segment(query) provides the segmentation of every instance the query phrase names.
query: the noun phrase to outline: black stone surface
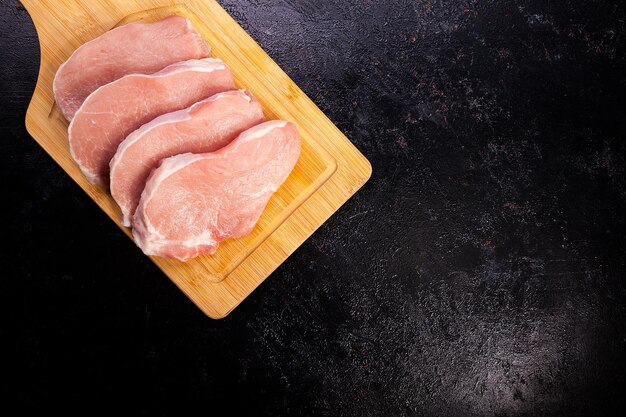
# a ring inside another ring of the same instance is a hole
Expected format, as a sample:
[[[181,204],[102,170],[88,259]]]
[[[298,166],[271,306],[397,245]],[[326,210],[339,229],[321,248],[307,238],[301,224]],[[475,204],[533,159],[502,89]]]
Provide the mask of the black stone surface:
[[[219,322],[206,318],[164,277],[26,133],[23,118],[37,77],[39,57],[37,35],[25,10],[14,0],[0,0],[0,114],[2,203],[1,338],[3,347],[2,394],[24,410],[117,411],[126,399],[133,415],[171,415],[198,406],[209,416],[225,405],[232,414],[242,410],[250,415],[423,416],[620,415],[626,402],[626,144],[625,10],[623,3],[598,1],[528,1],[220,0],[229,11],[374,164],[370,182],[334,216],[230,316]]]

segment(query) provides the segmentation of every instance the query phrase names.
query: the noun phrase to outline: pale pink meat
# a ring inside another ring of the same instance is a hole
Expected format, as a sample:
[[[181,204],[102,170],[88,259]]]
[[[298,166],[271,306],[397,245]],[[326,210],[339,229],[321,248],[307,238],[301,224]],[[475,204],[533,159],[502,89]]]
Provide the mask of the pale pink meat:
[[[123,225],[129,226],[147,179],[152,169],[156,168],[162,159],[186,152],[197,153],[211,152],[219,149],[228,144],[242,132],[264,121],[263,111],[260,105],[250,92],[238,90],[217,94],[188,108],[160,116],[129,135],[120,145],[110,164],[110,192],[120,207],[123,215]]]
[[[65,117],[70,120],[86,98],[99,87],[129,74],[148,74],[156,72],[173,63],[193,59],[210,57],[210,47],[194,29],[188,20],[179,16],[170,16],[160,21],[152,23],[135,22],[113,29],[86,43],[77,49],[64,64],[59,67],[53,82],[53,88],[55,99]]]
[[[295,125],[286,121],[269,121],[256,126],[244,132],[226,147],[212,153],[196,154],[182,154],[165,159],[150,175],[133,218],[133,235],[137,244],[146,254],[178,259],[184,261],[201,254],[214,252],[222,240],[248,235],[252,231],[271,196],[287,178],[297,162],[300,152],[300,137]]]
[[[235,88],[232,72],[222,61],[210,58],[199,60],[190,60],[173,64],[154,74],[149,75],[137,74],[127,75],[99,88],[88,97],[77,112],[69,127],[68,134],[71,154],[89,181],[108,188],[109,163],[121,142],[131,133],[144,124],[163,114],[182,109],[219,92],[228,91]]]

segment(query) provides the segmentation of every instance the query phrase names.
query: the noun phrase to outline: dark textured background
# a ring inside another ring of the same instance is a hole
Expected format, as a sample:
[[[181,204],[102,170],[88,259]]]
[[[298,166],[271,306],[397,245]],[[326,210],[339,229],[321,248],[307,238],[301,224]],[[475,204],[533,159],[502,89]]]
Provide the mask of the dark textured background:
[[[255,415],[392,416],[476,415],[616,415],[626,403],[626,121],[625,9],[616,2],[582,1],[221,0],[224,6],[346,134],[373,163],[373,175],[369,183],[333,217],[231,315],[220,322],[207,319],[141,253],[25,132],[23,118],[37,77],[39,54],[36,34],[26,11],[13,0],[0,0],[0,110],[2,213],[1,343],[4,350],[2,393],[27,409],[117,410],[121,400],[129,400],[134,415],[164,415],[181,407],[200,405],[209,416],[219,403]]]

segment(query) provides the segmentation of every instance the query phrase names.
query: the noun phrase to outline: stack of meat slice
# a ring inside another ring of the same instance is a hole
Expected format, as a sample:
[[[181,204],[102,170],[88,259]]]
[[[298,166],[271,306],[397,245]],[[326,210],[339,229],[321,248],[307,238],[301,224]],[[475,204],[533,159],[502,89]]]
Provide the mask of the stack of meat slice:
[[[186,260],[202,254],[213,253],[221,241],[250,234],[271,196],[286,179],[300,156],[300,139],[296,126],[286,121],[265,121],[261,105],[248,90],[236,90],[232,72],[223,61],[209,57],[210,47],[185,18],[172,16],[155,23],[132,23],[112,30],[78,48],[58,70],[54,82],[55,99],[65,117],[70,121],[68,132],[70,152],[89,182],[108,188],[121,209],[123,225],[132,227],[136,243],[146,254]]]

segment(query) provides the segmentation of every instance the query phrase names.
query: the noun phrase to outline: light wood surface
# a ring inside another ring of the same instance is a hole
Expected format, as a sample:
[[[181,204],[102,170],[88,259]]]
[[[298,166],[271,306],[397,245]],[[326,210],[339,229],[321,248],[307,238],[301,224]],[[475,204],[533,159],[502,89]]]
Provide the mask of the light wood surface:
[[[53,100],[52,81],[57,69],[77,47],[116,26],[137,20],[154,21],[175,13],[189,19],[212,47],[212,55],[225,61],[232,69],[239,87],[251,90],[261,103],[268,119],[288,119],[298,125],[302,138],[302,155],[289,178],[271,199],[254,231],[247,237],[223,242],[214,255],[199,257],[186,263],[154,257],[153,261],[191,300],[211,318],[223,318],[244,299],[328,218],[368,180],[372,168],[367,160],[320,110],[239,25],[213,0],[188,0],[177,2],[162,0],[21,0],[34,22],[41,44],[41,64],[38,82],[26,116],[26,126],[30,134],[52,157],[119,226],[130,237],[130,230],[120,225],[121,213],[111,196],[105,191],[88,183],[70,156],[67,137],[67,124]]]

